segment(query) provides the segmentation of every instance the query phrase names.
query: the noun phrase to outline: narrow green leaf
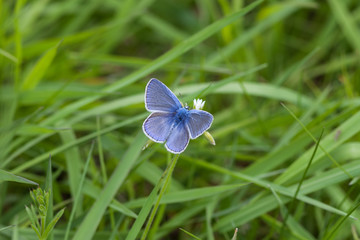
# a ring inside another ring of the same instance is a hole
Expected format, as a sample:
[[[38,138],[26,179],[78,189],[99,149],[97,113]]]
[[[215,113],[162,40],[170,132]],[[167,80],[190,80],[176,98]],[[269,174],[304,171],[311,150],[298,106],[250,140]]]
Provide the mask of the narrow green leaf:
[[[111,208],[124,214],[128,216],[136,219],[139,216],[137,215],[132,211],[119,202],[115,201],[113,201],[110,205]]]
[[[332,161],[333,159],[329,153],[341,145],[345,141],[353,136],[360,131],[360,124],[358,124],[360,121],[360,112],[359,111],[343,123],[336,129],[335,129],[323,139],[319,147],[322,151],[318,152],[315,156],[313,163],[316,164],[319,160],[324,159],[321,157],[328,156]],[[314,150],[315,146],[313,147],[300,156],[296,161],[292,163],[282,175],[276,180],[277,184],[287,182],[296,177],[296,176],[300,176],[301,172],[303,172],[307,165],[306,162],[311,156]],[[339,130],[341,131],[341,134],[337,141],[334,141],[336,135]],[[306,127],[302,126],[305,130],[309,133]],[[341,168],[336,161],[335,163],[340,168]],[[310,136],[314,139],[313,137],[310,132]],[[292,115],[296,118],[297,120],[296,116]]]
[[[335,19],[337,20],[341,28],[341,29],[348,40],[353,47],[355,51],[360,52],[360,41],[359,43],[360,36],[360,32],[357,25],[356,26],[356,22],[353,18],[355,17],[347,10],[347,1],[329,0],[328,1],[328,2],[334,14]]]
[[[316,48],[298,62],[294,64],[294,65],[290,67],[275,80],[275,85],[281,86],[292,74],[296,73],[301,70],[306,63],[319,51],[319,48]]]
[[[304,181],[300,194],[298,196],[298,200],[304,201],[316,207],[344,216],[348,215],[344,212],[323,203],[316,201],[305,196],[302,194],[308,194],[338,183],[340,183],[350,178],[342,170],[335,168],[323,173],[308,180]],[[266,196],[257,201],[254,201],[248,205],[240,210],[230,214],[223,218],[219,219],[214,228],[216,230],[226,231],[230,230],[229,224],[232,223],[240,225],[253,219],[263,214],[272,210],[278,206],[277,202],[273,196]],[[360,175],[360,166],[357,161],[345,165],[342,167],[352,175]],[[290,197],[283,199],[284,203],[289,202],[293,195],[286,195]],[[293,194],[298,185],[296,184],[289,189]],[[274,185],[270,185],[279,193],[279,185]],[[281,192],[282,194],[287,192]]]
[[[200,238],[189,232],[182,228],[179,228],[179,229],[191,237],[197,240],[202,240]]]
[[[79,181],[81,174],[81,170],[82,164],[79,149],[77,145],[75,145],[65,151],[66,164],[67,168],[67,172],[68,176],[71,195],[74,199],[75,198],[79,183]],[[70,130],[60,132],[60,136],[64,144],[71,142],[75,142],[77,140],[74,132],[71,128]],[[79,205],[78,208],[77,213],[79,214],[81,211],[81,205]]]
[[[37,183],[22,177],[18,176],[15,175],[4,170],[0,169],[0,183],[6,181],[8,181],[22,183],[34,185],[38,185]]]
[[[39,216],[38,216],[36,211],[34,205],[30,205],[31,215],[32,213],[33,219],[35,219],[34,223],[33,221],[34,227],[36,227],[39,231],[40,233],[41,227],[39,219]],[[36,204],[37,204],[36,200],[35,203]]]
[[[283,4],[279,5],[280,11],[276,12],[272,15],[263,20],[243,34],[239,34],[234,40],[220,50],[213,53],[208,58],[207,64],[216,64],[222,60],[226,60],[235,53],[236,53],[239,48],[249,42],[276,23],[284,19],[290,15],[298,9],[295,3],[293,7],[291,4]]]
[[[71,228],[72,222],[76,212],[78,205],[79,204],[81,199],[81,195],[83,191],[83,188],[86,175],[88,171],[88,167],[90,163],[91,158],[94,145],[95,142],[93,141],[90,148],[86,162],[84,168],[83,172],[81,176],[80,181],[77,187],[77,190],[74,196],[74,201],[72,209],[69,220],[67,226],[65,236],[65,238],[63,239],[67,240],[68,239]]]
[[[15,63],[19,62],[18,61],[16,57],[11,54],[0,48],[0,55],[1,55],[14,62]]]
[[[193,48],[200,43],[212,35],[219,31],[224,27],[232,23],[252,10],[260,4],[264,0],[257,0],[238,12],[237,12],[215,22],[192,36],[188,38],[178,45],[172,49],[150,63],[129,75],[102,90],[104,92],[109,93],[117,91],[122,88],[130,84],[147,75]],[[48,124],[53,123],[62,118],[72,113],[81,107],[96,100],[100,98],[100,96],[95,96],[83,99],[82,99],[64,108],[53,115],[43,122],[44,125]]]
[[[164,178],[160,178],[157,185],[156,184],[149,196],[147,197],[145,202],[138,215],[138,217],[132,226],[126,238],[126,240],[135,240],[137,237],[151,210],[157,196],[157,194],[161,186],[163,179]]]
[[[52,169],[51,154],[49,157],[47,171],[45,184],[45,188],[48,194],[47,214],[46,215],[46,221],[45,223],[47,227],[48,223],[49,225],[52,218],[53,220],[53,182]],[[54,239],[52,233],[49,237],[50,240]]]
[[[29,217],[32,224],[35,225],[36,225],[37,220],[37,216],[33,214],[33,213],[29,207],[25,206],[25,209]]]
[[[292,211],[294,210],[296,200],[301,188],[303,181],[304,181],[309,170],[313,160],[316,153],[322,137],[324,130],[325,129],[323,129],[317,142],[312,155],[308,163],[306,168],[303,173],[302,177],[296,189],[296,191],[294,195],[290,204],[289,210]],[[284,228],[287,224],[287,219],[289,216],[289,211],[286,211],[286,215],[284,215],[284,219],[283,221],[284,223],[282,227],[281,233],[282,233]],[[282,236],[282,234],[279,235]]]
[[[9,226],[8,226],[0,228],[0,232],[3,231],[4,231],[11,228],[15,226],[16,225],[11,225]]]
[[[206,206],[206,225],[207,239],[211,240],[215,240],[214,235],[213,229],[212,227],[211,220],[213,216],[213,213],[215,205],[217,202],[213,200]]]
[[[43,239],[42,236],[37,228],[32,224],[31,225],[32,229],[33,229],[38,237],[39,240],[42,240]]]
[[[145,240],[150,229],[152,225],[153,221],[155,217],[161,201],[163,196],[166,191],[169,184],[170,184],[170,180],[175,167],[180,155],[178,154],[176,155],[174,155],[172,160],[169,164],[169,167],[165,170],[164,175],[164,183],[161,188],[156,201],[150,215],[142,235],[141,240]]]
[[[241,187],[248,184],[249,183],[245,183],[243,184],[225,185],[210,187],[196,188],[194,189],[182,190],[165,194],[160,203],[162,204],[183,203],[181,202],[192,201],[198,199],[202,199],[208,197],[214,196],[225,192],[228,191],[236,190]],[[126,205],[128,207],[132,208],[141,207],[144,203],[147,200],[144,198],[139,198],[133,201],[129,201]]]
[[[171,192],[165,195],[161,203],[178,203],[182,202],[195,200],[204,198],[220,194],[224,192],[238,189],[243,186],[249,184],[247,183],[244,184],[226,185],[217,186],[213,187],[206,187],[194,189],[184,190],[183,191]]]
[[[174,40],[180,41],[185,40],[187,36],[186,33],[185,33],[171,25],[170,25],[168,21],[161,19],[158,17],[154,15],[149,13],[145,13],[141,18],[141,20],[143,23],[156,30],[165,37]]]
[[[289,212],[281,198],[272,187],[271,190],[275,197],[278,202],[280,208],[280,212],[284,220],[282,226],[280,230],[279,238],[282,239],[284,238],[284,231],[286,226],[287,226],[293,235],[296,236],[301,239],[306,240],[315,240],[314,236],[313,236],[300,225],[289,213]]]
[[[64,144],[58,147],[40,155],[16,168],[11,171],[14,173],[18,173],[43,161],[46,160],[50,153],[53,157],[56,154],[61,152],[71,147],[87,141],[96,137],[100,134],[101,135],[115,130],[116,129],[120,128],[137,121],[142,120],[144,119],[147,114],[148,116],[147,112],[146,114],[141,114],[125,120],[123,121],[103,129],[98,132],[100,133],[96,132],[92,133],[80,138],[76,139],[76,141]]]
[[[102,189],[88,180],[84,180],[84,185],[82,189],[82,193],[91,197],[96,200],[101,193]],[[137,215],[132,211],[128,208],[124,206],[125,205],[121,203],[117,200],[115,198],[109,206],[113,209],[113,210],[118,211],[128,216],[135,218],[137,218]]]
[[[30,90],[36,87],[39,83],[43,77],[47,69],[48,69],[57,53],[57,50],[61,42],[55,46],[47,51],[38,61],[33,68],[29,73],[25,79],[22,84],[22,90]]]
[[[360,203],[357,203],[356,205],[352,207],[353,208],[349,210],[347,215],[340,218],[337,222],[332,228],[332,229],[328,231],[326,235],[323,239],[327,239],[331,240],[335,238],[336,234],[339,230],[340,226],[346,221],[353,212],[359,208],[360,204]]]
[[[95,232],[97,227],[100,222],[105,211],[108,206],[125,179],[135,162],[140,154],[141,150],[147,139],[141,130],[137,135],[133,142],[130,146],[117,166],[113,173],[99,197],[90,210],[76,232],[73,240],[91,239]],[[96,136],[99,133],[95,132]]]
[[[64,208],[60,210],[55,216],[52,220],[47,226],[43,234],[43,238],[46,239],[47,239],[47,238],[52,231],[55,225],[61,217],[63,214],[65,210],[65,208]]]

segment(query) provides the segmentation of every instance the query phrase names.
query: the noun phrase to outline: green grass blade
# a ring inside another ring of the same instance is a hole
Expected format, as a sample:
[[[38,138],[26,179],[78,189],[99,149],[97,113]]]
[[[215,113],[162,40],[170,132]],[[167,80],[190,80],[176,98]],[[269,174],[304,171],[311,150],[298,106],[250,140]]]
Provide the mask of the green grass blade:
[[[38,185],[37,183],[22,177],[18,176],[15,175],[11,173],[4,170],[0,169],[0,183],[3,182],[15,182],[29,184],[34,185]]]
[[[182,232],[186,233],[186,234],[194,239],[198,240],[202,240],[200,238],[193,234],[188,231],[184,230],[186,229],[180,228],[179,228]]]
[[[85,163],[84,169],[80,179],[80,181],[78,185],[77,190],[74,196],[74,201],[72,209],[68,223],[66,228],[65,237],[64,239],[67,240],[69,237],[70,232],[73,219],[74,219],[75,213],[77,209],[79,202],[80,204],[81,195],[83,191],[83,187],[86,175],[88,171],[88,166],[89,166],[92,155],[93,147],[94,149],[94,144],[95,142],[93,141],[90,148],[87,159]]]
[[[319,48],[315,48],[314,50],[307,55],[301,60],[292,66],[290,67],[282,74],[275,80],[275,84],[280,86],[281,85],[293,74],[299,72],[303,67],[319,50]]]
[[[43,234],[44,239],[48,239],[48,237],[51,238],[52,231],[56,224],[63,214],[65,210],[65,208],[64,208],[60,210],[51,221],[47,226]]]
[[[170,184],[170,180],[175,167],[180,155],[178,154],[176,155],[174,155],[172,160],[169,165],[169,167],[165,170],[164,175],[164,183],[161,188],[156,201],[149,217],[141,238],[141,240],[145,240],[147,237],[147,235],[149,232],[158,209],[163,196],[166,191],[169,184]]]
[[[328,2],[335,17],[339,24],[347,39],[353,47],[355,51],[359,52],[360,50],[360,41],[359,43],[360,36],[360,32],[352,16],[348,10],[347,11],[346,1],[328,0]]]
[[[304,181],[300,194],[297,199],[306,202],[315,206],[341,215],[346,216],[347,214],[343,212],[333,208],[328,205],[326,207],[323,203],[315,202],[307,197],[303,197],[303,194],[308,194],[338,183],[342,182],[349,179],[349,178],[341,169],[335,168],[308,180]],[[273,196],[268,196],[260,198],[261,200],[250,203],[246,208],[228,215],[218,221],[214,227],[215,230],[219,230],[224,231],[230,230],[231,229],[227,226],[231,223],[235,223],[239,225],[249,221],[254,218],[272,210],[278,206],[277,202]],[[355,162],[342,166],[347,171],[352,175],[360,174],[360,166]],[[288,195],[286,195],[290,198],[283,199],[284,203],[289,202],[293,195]],[[271,185],[279,194],[280,192],[279,186]],[[291,192],[294,194],[297,184],[291,188]],[[282,194],[286,193],[281,190]]]
[[[229,24],[237,20],[252,10],[260,4],[264,0],[257,0],[251,4],[240,11],[230,15],[222,19],[215,22],[187,39],[149,64],[143,67],[122,79],[107,87],[102,91],[109,93],[117,91],[122,88],[130,84],[147,75],[181,55],[193,48],[197,45]],[[48,124],[53,123],[61,118],[63,118],[81,107],[94,101],[100,98],[99,96],[96,96],[82,99],[64,108],[47,119],[42,124]]]
[[[141,150],[147,139],[145,135],[141,131],[134,140],[132,145],[131,145],[114,171],[112,175],[106,185],[101,194],[84,219],[79,228],[76,232],[73,239],[75,240],[78,239],[91,239],[95,232],[98,225],[99,224],[104,213],[117,191],[122,184],[132,167],[135,162],[140,154]],[[96,135],[99,134],[95,132]]]
[[[141,17],[141,21],[145,24],[157,30],[165,37],[173,40],[180,41],[186,39],[187,35],[187,34],[176,28],[168,23],[168,22],[161,19],[154,15],[150,14],[145,14]]]
[[[57,45],[47,51],[35,65],[33,68],[24,80],[22,84],[22,90],[30,90],[36,87],[39,83],[43,77],[45,73],[51,64],[53,60],[56,55],[58,47],[59,47],[60,43],[57,44]]]
[[[276,23],[285,18],[294,12],[297,8],[289,5],[285,5],[281,7],[281,11],[277,11],[271,16],[263,20],[259,24],[247,31],[243,34],[239,34],[237,38],[233,40],[230,44],[209,56],[207,64],[214,64],[222,60],[226,60],[237,51],[240,47],[245,45],[246,43],[250,41],[255,37],[259,35],[264,31]]]
[[[24,170],[33,166],[47,159],[47,158],[50,154],[53,156],[69,148],[90,140],[97,137],[99,134],[101,135],[115,130],[137,121],[145,119],[146,115],[149,115],[147,114],[141,114],[139,115],[128,119],[124,121],[108,127],[101,130],[102,131],[92,133],[80,138],[73,142],[67,143],[41,155],[31,160],[12,170],[13,173],[16,173],[24,171]]]
[[[137,219],[135,218],[138,218],[138,215],[136,214],[128,208],[124,206],[124,205],[119,202],[115,201],[113,201],[110,205],[111,208],[126,215],[127,216]]]
[[[49,202],[47,210],[46,218],[46,222],[45,223],[47,227],[53,219],[53,184],[52,165],[51,156],[49,156],[49,159],[47,169],[46,179],[45,184],[45,188],[46,190],[49,194]],[[49,231],[47,234],[51,234],[48,236],[50,240],[54,239],[53,238],[53,233]]]
[[[155,201],[159,190],[162,185],[163,179],[163,177],[161,177],[158,182],[153,189],[148,197],[147,197],[145,202],[138,215],[138,217],[132,226],[128,234],[127,235],[126,240],[135,240],[137,237],[150,212]]]
[[[74,199],[75,197],[79,183],[79,176],[81,176],[81,170],[82,164],[79,149],[77,145],[75,145],[65,151],[66,164],[68,170],[67,170],[71,195]],[[71,128],[70,130],[62,131],[59,134],[62,140],[63,144],[66,144],[72,142],[76,142],[77,140],[74,132]],[[78,213],[82,212],[81,211],[81,205],[79,205],[77,209]]]
[[[305,179],[308,171],[310,167],[315,155],[321,140],[324,130],[322,130],[322,131],[319,138],[316,143],[316,145],[314,149],[314,151],[310,159],[299,183],[295,193],[289,207],[290,212],[291,210],[292,212],[295,206],[295,203],[303,182]],[[282,228],[281,233],[283,232],[283,230],[287,224],[287,220],[289,216],[289,211],[287,211],[283,221],[284,223],[282,226]],[[281,235],[280,233],[280,238],[282,235],[282,233]]]
[[[11,225],[9,226],[8,226],[0,228],[0,232],[3,231],[4,231],[11,228],[15,227],[15,225]]]
[[[232,191],[237,190],[248,183],[243,184],[223,185],[219,186],[209,187],[197,188],[177,191],[173,191],[166,194],[164,196],[160,202],[162,204],[168,204],[179,203],[201,199],[218,195],[224,193],[228,191]],[[130,208],[134,208],[141,207],[147,199],[141,198],[137,199],[129,202],[125,205]]]
[[[335,238],[336,234],[340,227],[349,217],[355,210],[357,210],[360,205],[360,203],[358,203],[351,209],[350,209],[347,215],[342,217],[330,231],[328,231],[328,232],[323,239],[328,239],[330,240]]]
[[[326,136],[325,137],[322,143],[319,147],[322,151],[322,152],[317,153],[314,159],[314,165],[318,161],[324,156],[328,156],[332,161],[333,159],[329,153],[335,149],[341,144],[353,136],[360,131],[360,112],[358,112],[347,120],[336,129]],[[307,167],[306,160],[309,159],[313,151],[314,146],[304,154],[296,161],[277,179],[277,183],[283,183],[288,181],[298,175]],[[334,140],[338,130],[340,130],[341,134],[339,138],[335,141]],[[342,169],[342,167],[336,162],[337,166]],[[301,126],[303,127],[308,131],[305,126]],[[310,135],[314,140],[314,138],[310,133]],[[316,142],[316,138],[314,141]],[[292,116],[296,117],[295,115]]]
[[[0,55],[1,55],[7,58],[15,63],[19,62],[18,61],[16,57],[2,49],[0,49]]]

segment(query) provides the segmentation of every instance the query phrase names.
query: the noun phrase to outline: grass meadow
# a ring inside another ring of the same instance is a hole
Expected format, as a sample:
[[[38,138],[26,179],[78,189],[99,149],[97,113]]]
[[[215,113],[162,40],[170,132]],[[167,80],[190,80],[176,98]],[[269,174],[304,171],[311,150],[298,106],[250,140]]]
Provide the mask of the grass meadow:
[[[234,240],[239,239],[360,239],[359,183],[360,169],[360,5],[358,0],[259,0],[255,1],[233,0],[137,0],[67,0],[0,0],[0,239],[10,240],[43,239],[59,240],[116,239],[180,239]],[[181,101],[191,106],[194,98],[206,99],[205,110],[213,114],[214,120],[209,132],[216,141],[215,147],[203,136],[191,141],[186,150],[179,155],[170,154],[162,144],[156,143],[142,149],[148,141],[142,130],[143,120],[149,115],[144,106],[145,87],[150,78],[157,78],[174,91]]]

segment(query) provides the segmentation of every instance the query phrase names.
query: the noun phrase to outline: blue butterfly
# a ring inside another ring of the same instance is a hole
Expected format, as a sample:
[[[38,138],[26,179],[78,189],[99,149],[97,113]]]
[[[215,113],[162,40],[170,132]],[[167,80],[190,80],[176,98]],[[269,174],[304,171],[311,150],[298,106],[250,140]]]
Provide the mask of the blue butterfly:
[[[194,109],[190,110],[188,106],[183,107],[179,100],[169,88],[159,80],[152,78],[147,84],[145,92],[145,108],[151,113],[143,123],[143,130],[146,136],[150,138],[153,142],[164,143],[166,148],[169,152],[176,154],[182,153],[188,145],[190,138],[194,139],[202,135],[205,131],[209,129],[213,121],[213,116],[209,113],[205,111]]]

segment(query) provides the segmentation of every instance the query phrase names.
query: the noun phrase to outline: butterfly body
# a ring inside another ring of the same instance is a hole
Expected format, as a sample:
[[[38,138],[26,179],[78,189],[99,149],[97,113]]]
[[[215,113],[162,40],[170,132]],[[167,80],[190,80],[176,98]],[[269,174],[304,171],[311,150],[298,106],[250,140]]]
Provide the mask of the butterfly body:
[[[183,108],[181,108],[177,110],[174,118],[175,120],[175,124],[178,124],[184,122],[188,117],[189,113],[189,109]]]
[[[164,143],[167,150],[173,153],[178,154],[185,150],[189,142],[190,138],[195,139],[209,129],[213,120],[213,116],[209,113],[205,111],[195,109],[191,109],[186,105],[184,108],[173,92],[165,85],[158,80],[153,78],[149,82],[146,87],[145,94],[145,108],[152,113],[149,116],[143,123],[143,131],[150,139],[156,142]]]

